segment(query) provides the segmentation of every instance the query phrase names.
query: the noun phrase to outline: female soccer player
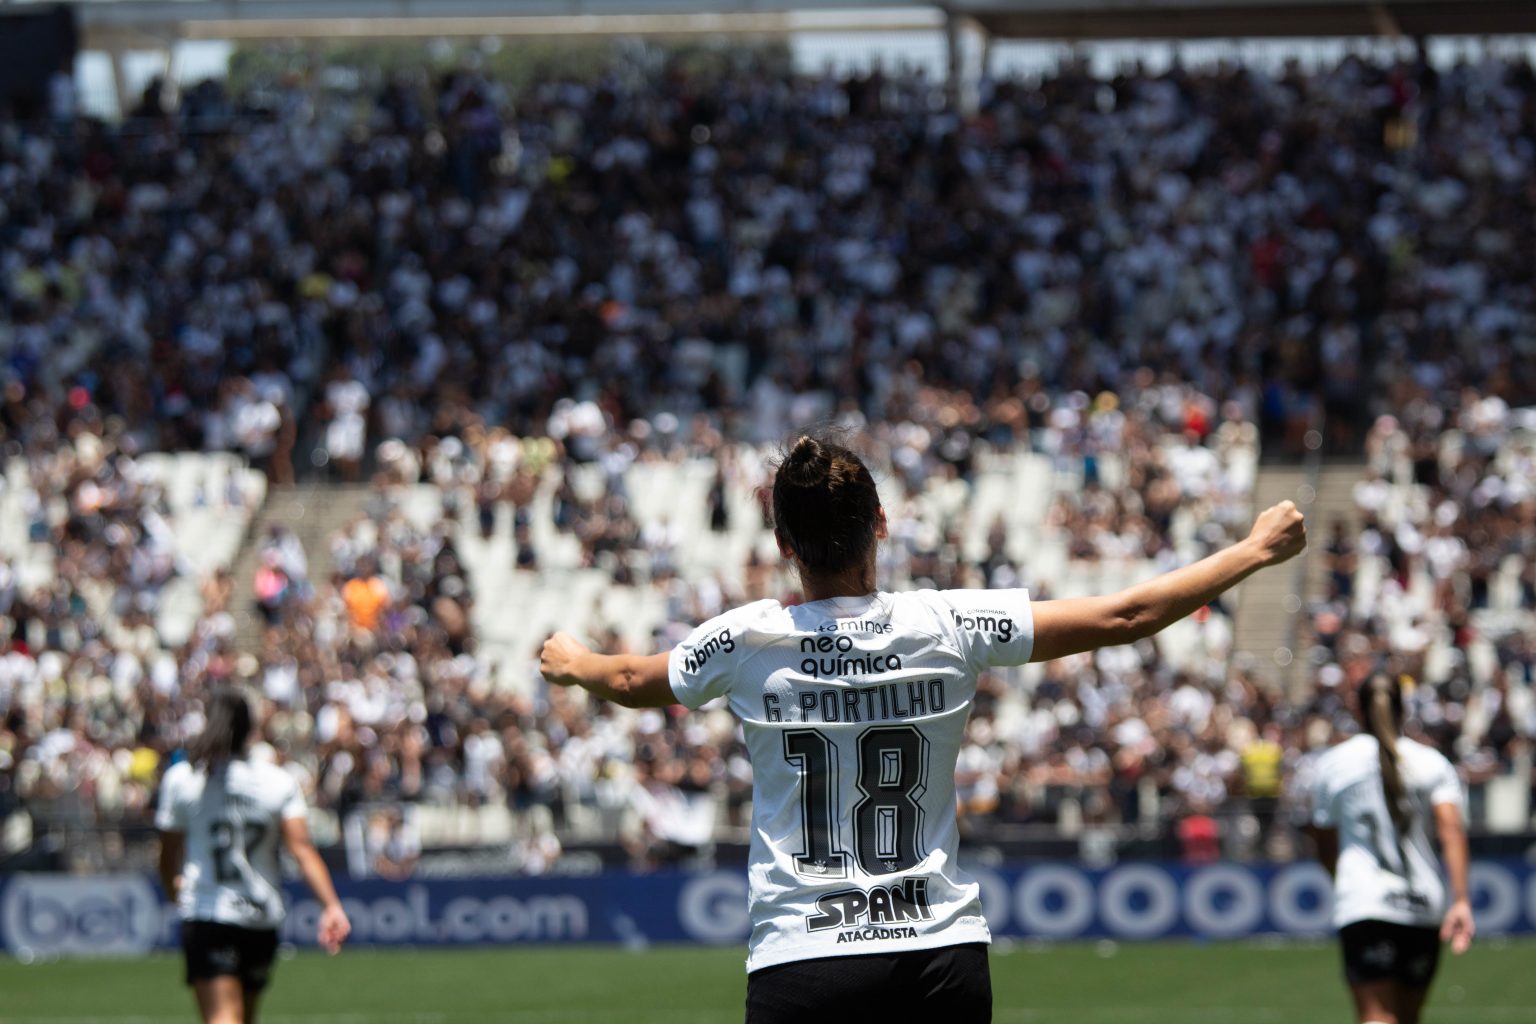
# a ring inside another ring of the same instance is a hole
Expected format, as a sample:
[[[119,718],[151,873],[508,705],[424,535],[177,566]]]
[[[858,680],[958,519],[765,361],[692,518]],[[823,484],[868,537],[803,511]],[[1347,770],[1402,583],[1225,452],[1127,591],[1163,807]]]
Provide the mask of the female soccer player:
[[[156,823],[161,839],[159,870],[164,891],[179,902],[187,978],[205,1024],[254,1024],[259,996],[267,983],[285,910],[280,889],[278,836],[295,859],[307,884],[323,906],[317,941],[335,955],[351,930],[329,875],[308,834],[306,806],[296,781],[278,766],[246,760],[246,747],[252,726],[251,708],[243,696],[228,689],[214,692],[206,704],[206,727],[189,746],[189,760],[172,766],[163,777]]]
[[[576,685],[626,706],[700,705],[722,696],[743,723],[754,771],[747,1010],[748,1024],[889,1019],[969,1022],[990,1020],[991,997],[979,887],[958,867],[954,769],[979,674],[991,667],[1046,660],[1147,637],[1201,607],[1255,571],[1294,556],[1306,544],[1302,517],[1289,502],[1263,513],[1248,539],[1200,562],[1111,596],[1034,603],[1023,590],[883,592],[876,588],[876,547],[888,528],[872,476],[857,455],[841,445],[802,436],[778,468],[772,492],[779,550],[800,573],[807,603],[788,607],[767,599],[728,612],[702,625],[669,654],[602,657],[562,632],[545,643],[540,671],[552,684]]]
[[[1455,768],[1438,751],[1401,736],[1403,704],[1399,682],[1380,672],[1359,687],[1358,711],[1366,731],[1329,750],[1317,760],[1313,798],[1313,834],[1321,861],[1334,879],[1333,925],[1339,929],[1346,976],[1361,1024],[1416,1024],[1436,970],[1442,940],[1458,955],[1467,950],[1476,931],[1468,897],[1468,846],[1463,824],[1463,794]],[[1433,820],[1451,881],[1450,905],[1427,829]]]

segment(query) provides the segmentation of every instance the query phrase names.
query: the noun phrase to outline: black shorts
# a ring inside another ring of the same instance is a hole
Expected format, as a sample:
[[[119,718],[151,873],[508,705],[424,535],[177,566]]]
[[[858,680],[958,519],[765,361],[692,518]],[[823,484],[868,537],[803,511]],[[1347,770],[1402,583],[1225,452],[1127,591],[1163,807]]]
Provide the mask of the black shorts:
[[[1436,973],[1440,955],[1439,929],[1370,920],[1345,925],[1340,932],[1346,980],[1351,984],[1390,980],[1411,988],[1428,988]]]
[[[977,943],[923,950],[805,960],[764,968],[748,974],[746,1024],[851,1024],[914,1020],[962,1024],[986,1024],[991,1021],[992,999],[986,944]]]
[[[236,977],[247,992],[261,991],[268,982],[278,943],[278,932],[274,929],[250,929],[221,923],[202,921],[183,921],[182,926],[182,942],[185,959],[187,984],[224,976]]]

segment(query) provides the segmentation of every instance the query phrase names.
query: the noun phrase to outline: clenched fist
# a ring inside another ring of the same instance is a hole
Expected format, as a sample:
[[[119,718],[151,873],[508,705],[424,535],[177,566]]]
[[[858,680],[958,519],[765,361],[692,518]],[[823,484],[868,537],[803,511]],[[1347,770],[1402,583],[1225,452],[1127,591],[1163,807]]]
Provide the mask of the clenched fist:
[[[588,648],[566,632],[556,632],[544,643],[541,653],[539,670],[544,679],[552,685],[567,686],[578,685],[577,661],[590,653]]]
[[[1307,541],[1304,517],[1293,501],[1286,500],[1264,511],[1256,520],[1247,541],[1257,548],[1265,565],[1275,565],[1293,558],[1305,548]]]

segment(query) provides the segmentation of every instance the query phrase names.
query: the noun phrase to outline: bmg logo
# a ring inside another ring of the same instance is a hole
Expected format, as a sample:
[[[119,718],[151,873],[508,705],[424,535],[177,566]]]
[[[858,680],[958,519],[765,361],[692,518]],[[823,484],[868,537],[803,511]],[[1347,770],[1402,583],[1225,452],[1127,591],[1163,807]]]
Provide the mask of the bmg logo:
[[[959,610],[952,610],[952,615],[956,626],[961,629],[970,631],[990,633],[1003,643],[1011,642],[1018,628],[1014,620],[1010,617],[999,612],[976,612],[969,615],[962,614]]]
[[[163,918],[156,894],[147,879],[133,875],[80,878],[63,876],[17,875],[6,886],[0,904],[0,934],[6,947],[20,959],[53,954],[136,955],[148,952],[155,946]]]

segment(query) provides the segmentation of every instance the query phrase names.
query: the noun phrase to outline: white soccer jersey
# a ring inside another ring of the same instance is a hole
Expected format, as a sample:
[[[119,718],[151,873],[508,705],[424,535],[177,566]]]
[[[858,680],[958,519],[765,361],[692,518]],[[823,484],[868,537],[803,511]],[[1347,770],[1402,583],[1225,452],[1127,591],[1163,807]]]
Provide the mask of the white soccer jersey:
[[[691,709],[722,696],[742,722],[754,772],[753,825],[749,879],[752,920],[748,970],[810,958],[931,948],[990,940],[976,884],[958,868],[954,772],[979,673],[991,667],[1026,663],[1033,648],[1033,624],[1028,595],[1022,590],[888,593],[824,600],[786,607],[771,599],[744,606],[704,623],[670,654],[669,677],[676,698]]]
[[[306,806],[296,779],[275,765],[235,760],[210,776],[184,761],[169,768],[163,777],[156,825],[160,830],[185,833],[184,884],[178,900],[180,915],[187,920],[211,921],[250,928],[277,928],[286,914],[280,888],[279,844],[282,820],[306,817]]]
[[[1326,752],[1317,760],[1313,787],[1313,825],[1339,830],[1339,853],[1334,890],[1333,924],[1337,928],[1362,920],[1377,920],[1414,926],[1438,927],[1445,913],[1446,891],[1430,836],[1434,804],[1452,803],[1465,815],[1463,791],[1455,768],[1436,750],[1406,738],[1397,741],[1399,761],[1412,810],[1407,836],[1399,836],[1389,814],[1379,766],[1377,739],[1362,733]]]

